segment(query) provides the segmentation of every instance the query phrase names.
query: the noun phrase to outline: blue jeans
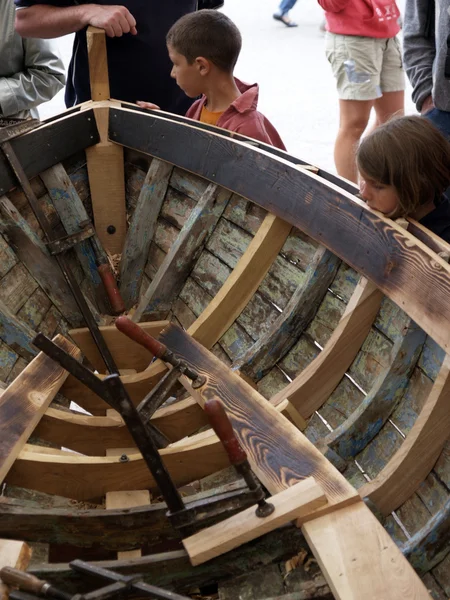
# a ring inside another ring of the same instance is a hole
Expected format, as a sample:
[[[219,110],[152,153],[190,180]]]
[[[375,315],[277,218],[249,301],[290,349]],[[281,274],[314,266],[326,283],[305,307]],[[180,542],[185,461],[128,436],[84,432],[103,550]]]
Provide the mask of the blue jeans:
[[[289,12],[293,7],[296,3],[297,0],[282,0],[279,6],[277,13],[281,16],[283,16]]]
[[[427,118],[450,140],[450,112],[441,110],[436,108],[433,108],[424,115]]]

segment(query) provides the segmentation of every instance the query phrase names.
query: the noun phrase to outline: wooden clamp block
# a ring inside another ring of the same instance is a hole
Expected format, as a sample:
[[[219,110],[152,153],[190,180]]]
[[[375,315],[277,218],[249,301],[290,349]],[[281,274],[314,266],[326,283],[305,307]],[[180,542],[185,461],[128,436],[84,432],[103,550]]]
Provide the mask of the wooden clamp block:
[[[4,567],[12,567],[21,570],[26,570],[31,558],[31,548],[26,543],[22,541],[8,540],[0,539],[0,569]],[[8,600],[8,587],[0,581],[0,600]]]
[[[327,500],[322,488],[316,482],[313,477],[309,477],[267,499],[275,506],[275,510],[270,516],[263,518],[257,517],[255,513],[255,505],[215,525],[205,529],[183,540],[183,544],[188,554],[193,566],[201,564],[271,531],[284,524],[295,519],[300,521],[314,510],[326,504]]]

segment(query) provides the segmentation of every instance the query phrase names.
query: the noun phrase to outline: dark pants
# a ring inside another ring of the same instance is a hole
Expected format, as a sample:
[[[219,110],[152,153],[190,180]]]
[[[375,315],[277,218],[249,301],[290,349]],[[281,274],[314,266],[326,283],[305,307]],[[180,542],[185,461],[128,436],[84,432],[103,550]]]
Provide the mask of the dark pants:
[[[450,112],[441,110],[436,108],[433,108],[424,115],[427,118],[450,140]]]

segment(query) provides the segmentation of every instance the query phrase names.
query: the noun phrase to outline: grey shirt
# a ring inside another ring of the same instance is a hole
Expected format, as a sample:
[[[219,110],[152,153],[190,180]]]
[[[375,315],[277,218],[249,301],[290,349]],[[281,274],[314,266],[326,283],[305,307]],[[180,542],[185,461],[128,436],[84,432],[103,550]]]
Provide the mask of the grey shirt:
[[[48,40],[24,39],[17,34],[14,28],[15,9],[13,0],[0,0],[0,116],[7,117],[28,117],[32,109],[42,103],[49,100],[63,87],[65,82],[64,65]],[[32,111],[35,117],[38,112]]]
[[[447,50],[447,37],[450,33],[450,15],[448,11],[450,6],[450,0],[406,0],[403,34],[404,61],[407,74],[413,87],[412,98],[420,112],[424,100],[431,94],[436,107],[445,111],[450,111],[450,81],[445,79],[444,72],[445,61]],[[433,18],[432,5],[435,4],[435,13]]]

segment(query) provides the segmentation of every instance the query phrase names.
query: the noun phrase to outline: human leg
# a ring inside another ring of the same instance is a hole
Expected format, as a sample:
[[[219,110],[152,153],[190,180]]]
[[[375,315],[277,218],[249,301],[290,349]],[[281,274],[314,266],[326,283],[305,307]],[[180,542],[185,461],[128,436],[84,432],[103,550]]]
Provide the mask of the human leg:
[[[273,18],[284,23],[288,27],[297,27],[297,23],[296,23],[289,18],[288,14],[291,9],[295,4],[297,0],[282,0],[277,11],[273,14]]]
[[[381,124],[385,123],[387,121],[393,116],[404,116],[404,92],[402,89],[401,91],[383,92],[383,96],[374,101],[374,107],[376,115],[376,120],[374,126],[374,128]]]
[[[358,178],[355,157],[356,149],[369,121],[371,109],[373,105],[373,101],[345,100],[339,99],[339,106],[340,111],[339,122],[339,128],[334,149],[334,158],[337,172],[341,176],[356,183]]]
[[[339,98],[339,128],[334,150],[335,163],[338,174],[352,181],[357,182],[357,170],[355,160],[355,151],[362,135],[367,127],[374,101],[382,95],[379,83],[379,75],[381,67],[381,56],[376,51],[376,44],[373,38],[366,38],[355,36],[348,36],[326,33],[326,53],[336,79]]]

